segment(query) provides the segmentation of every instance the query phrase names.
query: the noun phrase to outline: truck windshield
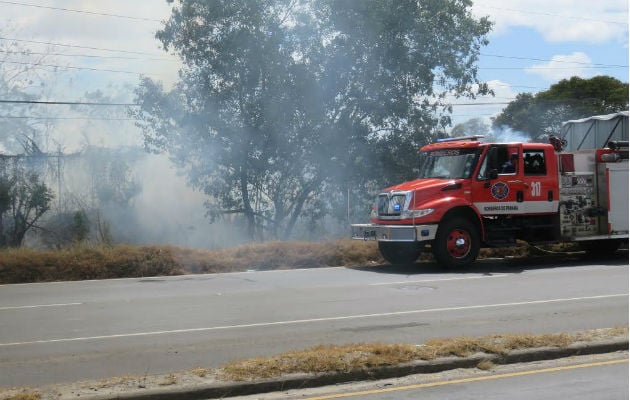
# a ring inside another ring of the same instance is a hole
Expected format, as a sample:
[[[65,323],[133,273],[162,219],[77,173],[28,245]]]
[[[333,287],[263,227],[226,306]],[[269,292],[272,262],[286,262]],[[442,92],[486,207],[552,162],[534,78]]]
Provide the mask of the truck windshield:
[[[440,150],[421,152],[420,161],[420,169],[419,178],[461,179],[464,178],[470,178],[473,172],[478,156],[477,149],[440,149]]]

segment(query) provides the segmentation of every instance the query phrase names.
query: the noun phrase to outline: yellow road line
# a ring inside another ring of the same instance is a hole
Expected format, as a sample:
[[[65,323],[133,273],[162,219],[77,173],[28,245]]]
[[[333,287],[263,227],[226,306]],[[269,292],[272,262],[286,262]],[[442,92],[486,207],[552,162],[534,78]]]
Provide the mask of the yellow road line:
[[[549,368],[540,369],[486,376],[434,382],[389,388],[369,390],[357,392],[338,394],[334,394],[325,396],[309,398],[305,400],[324,400],[344,398],[360,396],[373,395],[390,392],[418,389],[459,384],[500,379],[523,376],[570,370],[611,365],[623,363],[627,363],[629,359],[620,359],[615,360],[589,363]]]

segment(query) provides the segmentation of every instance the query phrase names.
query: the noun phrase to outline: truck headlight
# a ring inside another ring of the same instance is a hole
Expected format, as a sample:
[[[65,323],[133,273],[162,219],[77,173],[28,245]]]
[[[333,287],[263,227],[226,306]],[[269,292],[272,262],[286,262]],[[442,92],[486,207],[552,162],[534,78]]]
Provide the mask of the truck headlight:
[[[428,215],[434,211],[434,209],[422,209],[418,210],[407,210],[403,213],[403,217],[406,218],[420,218],[425,216]]]

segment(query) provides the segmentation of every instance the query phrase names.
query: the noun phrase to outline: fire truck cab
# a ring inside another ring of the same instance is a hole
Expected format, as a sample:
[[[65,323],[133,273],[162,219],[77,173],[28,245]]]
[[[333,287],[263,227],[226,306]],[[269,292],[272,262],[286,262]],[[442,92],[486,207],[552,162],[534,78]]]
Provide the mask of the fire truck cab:
[[[587,248],[614,251],[628,235],[628,142],[611,142],[606,148],[561,153],[557,143],[484,143],[476,136],[447,140],[421,147],[418,179],[386,188],[378,195],[371,214],[370,224],[352,224],[352,238],[362,240],[377,240],[381,254],[388,261],[395,264],[414,262],[426,246],[430,247],[438,263],[447,267],[460,267],[472,263],[477,257],[481,247],[513,247],[519,239],[533,244],[580,241]]]

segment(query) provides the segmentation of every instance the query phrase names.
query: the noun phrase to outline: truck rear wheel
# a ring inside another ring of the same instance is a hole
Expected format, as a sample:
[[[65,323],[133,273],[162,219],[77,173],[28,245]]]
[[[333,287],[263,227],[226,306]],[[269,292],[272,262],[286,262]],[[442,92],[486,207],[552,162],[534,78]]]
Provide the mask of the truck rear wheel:
[[[385,260],[394,265],[414,263],[421,253],[421,249],[416,242],[385,242],[379,241],[378,244],[380,253]]]
[[[479,253],[480,245],[480,239],[478,230],[474,224],[467,220],[462,218],[455,218],[441,224],[438,230],[432,247],[434,255],[437,261],[441,266],[449,268],[457,268],[464,267],[475,261]]]

